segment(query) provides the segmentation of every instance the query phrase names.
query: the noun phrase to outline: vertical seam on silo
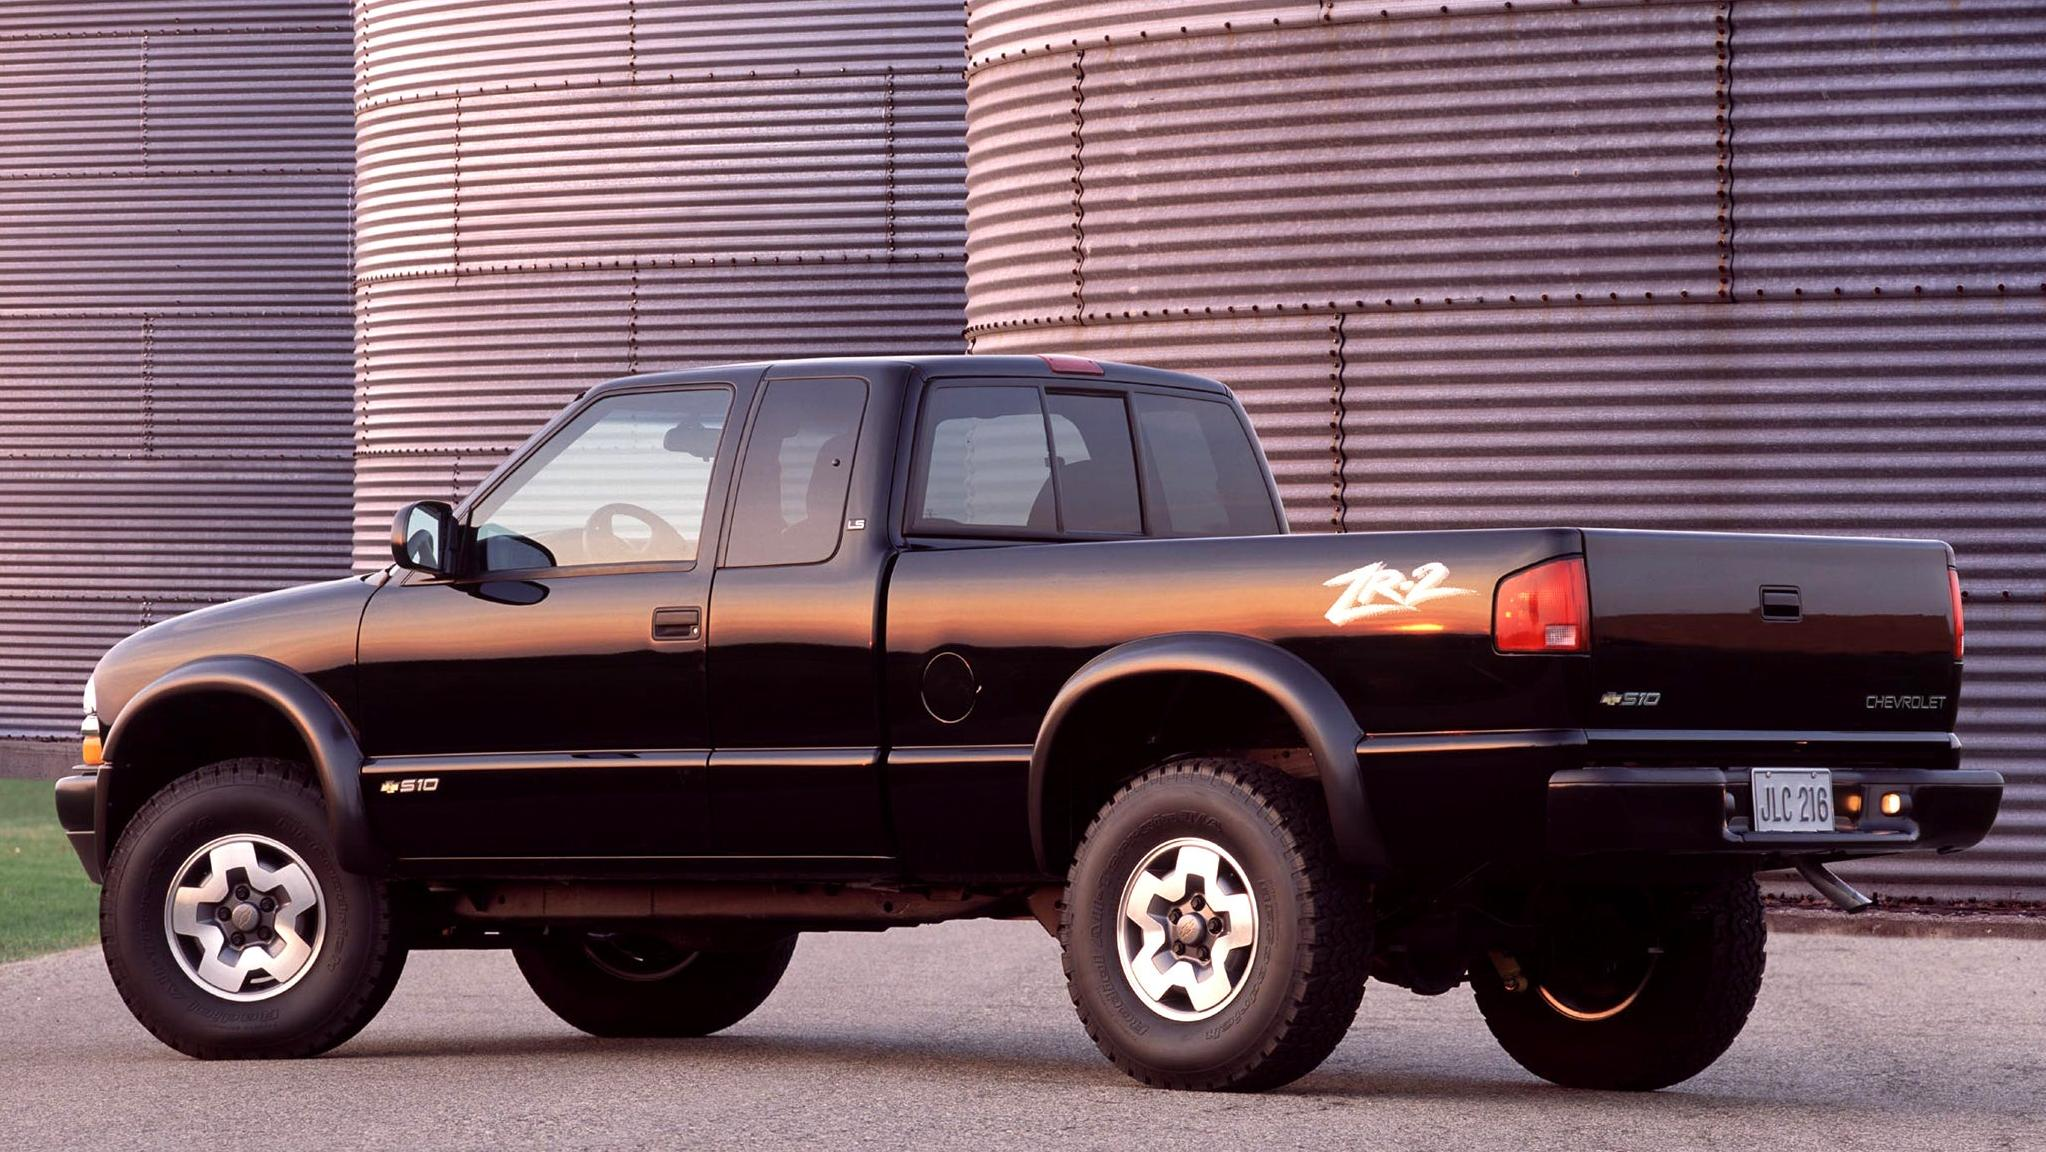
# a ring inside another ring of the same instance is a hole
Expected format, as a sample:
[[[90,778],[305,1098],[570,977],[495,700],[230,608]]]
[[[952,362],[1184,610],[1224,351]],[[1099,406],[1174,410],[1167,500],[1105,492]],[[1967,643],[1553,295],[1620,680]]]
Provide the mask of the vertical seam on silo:
[[[451,269],[454,282],[459,285],[461,265],[460,238],[462,179],[462,124],[463,102],[459,90],[454,96],[454,107],[451,217],[450,221]]]
[[[347,184],[348,264],[350,272],[350,301],[352,350],[351,409],[351,460],[360,460],[362,453],[366,397],[368,341],[367,330],[367,287],[358,272],[357,182],[352,173]],[[353,545],[351,540],[351,564]]]
[[[897,254],[897,218],[896,95],[894,70],[892,65],[886,68],[884,75],[883,108],[884,149],[883,158],[884,192],[884,256],[887,261],[894,262]]]
[[[1086,53],[1084,49],[1074,52],[1071,110],[1072,164],[1071,190],[1072,196],[1072,255],[1073,297],[1076,323],[1084,325],[1086,320],[1085,277],[1085,254],[1086,244],[1084,199],[1085,57]]]
[[[1347,496],[1346,405],[1345,400],[1346,378],[1347,313],[1338,310],[1331,328],[1331,395],[1330,444],[1332,468],[1332,518],[1335,531],[1344,532],[1347,527]]]
[[[372,340],[370,316],[372,288],[361,272],[359,235],[361,227],[359,193],[355,177],[351,175],[347,224],[350,244],[351,309],[353,314],[354,362],[351,432],[349,569],[375,565],[373,554],[367,562],[358,562],[358,550],[362,547],[360,513],[365,501],[364,461],[367,454],[367,425]],[[353,3],[351,69],[355,150],[358,167],[360,160],[362,110],[367,100],[369,16],[366,3]]]
[[[639,79],[637,53],[637,0],[627,0],[626,11],[627,20],[628,80],[629,84],[636,85]]]
[[[1716,78],[1715,82],[1716,122],[1716,165],[1718,212],[1718,296],[1730,301],[1734,298],[1735,231],[1733,85],[1733,0],[1721,0],[1715,13]]]
[[[140,161],[142,167],[147,168],[150,162],[149,115],[149,65],[150,35],[145,30],[139,38],[138,51],[138,126]]]
[[[628,374],[639,372],[639,262],[636,257],[632,262],[630,273],[627,324],[627,363],[626,370]]]
[[[373,341],[371,336],[373,293],[372,286],[365,282],[358,285],[355,294],[355,305],[357,340],[354,419],[354,456],[359,462],[367,453],[367,417],[369,406],[369,389],[371,352]],[[359,473],[356,483],[361,483]]]
[[[154,398],[153,394],[154,348],[154,316],[145,312],[141,319],[140,338],[140,412],[142,428],[141,447],[143,457],[152,456],[154,451]]]

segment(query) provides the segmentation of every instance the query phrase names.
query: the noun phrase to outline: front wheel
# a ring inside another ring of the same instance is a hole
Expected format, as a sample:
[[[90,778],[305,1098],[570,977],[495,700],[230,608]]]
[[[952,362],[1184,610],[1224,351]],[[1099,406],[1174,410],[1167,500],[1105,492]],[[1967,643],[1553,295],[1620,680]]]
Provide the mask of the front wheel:
[[[1533,1074],[1566,1087],[1649,1092],[1687,1080],[1715,1062],[1739,1035],[1756,1000],[1764,970],[1766,929],[1757,884],[1743,876],[1704,889],[1662,893],[1580,893],[1553,902],[1538,944],[1519,957],[1500,952],[1472,972],[1473,993],[1488,1026],[1506,1053]]]
[[[564,932],[514,950],[517,964],[538,998],[561,1019],[582,1031],[601,1037],[699,1037],[718,1032],[739,1022],[765,1001],[777,985],[794,952],[794,935],[762,947],[727,950],[686,950],[650,934],[607,932]]]
[[[393,897],[385,883],[341,870],[329,835],[321,796],[301,766],[273,760],[244,759],[215,764],[178,779],[148,801],[124,830],[113,854],[100,902],[103,952],[117,988],[138,1020],[166,1045],[200,1059],[310,1056],[343,1042],[365,1026],[389,997],[406,955],[393,923]]]
[[[1213,759],[1175,761],[1154,769],[1118,790],[1087,830],[1069,873],[1060,928],[1069,993],[1088,1032],[1113,1063],[1144,1084],[1177,1089],[1260,1090],[1285,1084],[1316,1068],[1345,1034],[1360,1004],[1370,949],[1370,926],[1361,882],[1338,861],[1320,788],[1254,763]]]

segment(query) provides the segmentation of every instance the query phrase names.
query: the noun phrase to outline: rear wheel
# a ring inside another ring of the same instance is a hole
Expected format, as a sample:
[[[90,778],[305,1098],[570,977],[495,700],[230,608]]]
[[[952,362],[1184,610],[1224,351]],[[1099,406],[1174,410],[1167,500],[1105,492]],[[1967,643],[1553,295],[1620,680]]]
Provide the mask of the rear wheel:
[[[1369,923],[1360,880],[1339,865],[1320,788],[1253,763],[1219,759],[1177,761],[1154,769],[1117,791],[1086,832],[1069,873],[1060,932],[1069,991],[1084,1025],[1105,1055],[1131,1076],[1149,1085],[1179,1089],[1258,1090],[1285,1084],[1316,1068],[1343,1037],[1360,1004],[1369,952]]]
[[[1694,1076],[1720,1058],[1742,1030],[1760,988],[1765,960],[1765,927],[1758,889],[1751,876],[1719,883],[1701,892],[1576,894],[1551,903],[1539,944],[1520,955],[1498,954],[1471,974],[1476,1001],[1501,1048],[1530,1072],[1558,1084],[1581,1088],[1646,1091],[1667,1087]]]
[[[249,758],[215,764],[179,779],[150,799],[120,835],[101,896],[102,948],[115,984],[136,1018],[166,1045],[200,1058],[296,1057],[315,1054],[343,1042],[365,1026],[387,999],[401,973],[406,953],[394,930],[392,896],[384,883],[340,870],[328,832],[322,799],[300,765]]]
[[[584,1032],[603,1037],[692,1037],[712,1034],[738,1023],[760,1005],[776,987],[794,952],[794,935],[760,948],[715,951],[681,949],[650,933],[566,932],[514,950],[518,966],[536,995],[561,1019]]]

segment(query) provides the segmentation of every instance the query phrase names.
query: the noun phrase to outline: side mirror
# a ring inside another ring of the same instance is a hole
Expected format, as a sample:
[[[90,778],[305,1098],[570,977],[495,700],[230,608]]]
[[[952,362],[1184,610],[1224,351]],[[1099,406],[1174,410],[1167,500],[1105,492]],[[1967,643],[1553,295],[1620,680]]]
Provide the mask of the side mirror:
[[[394,560],[401,567],[434,575],[449,575],[452,570],[452,543],[455,537],[455,515],[449,504],[439,501],[422,501],[405,506],[396,513],[392,525],[391,547]]]

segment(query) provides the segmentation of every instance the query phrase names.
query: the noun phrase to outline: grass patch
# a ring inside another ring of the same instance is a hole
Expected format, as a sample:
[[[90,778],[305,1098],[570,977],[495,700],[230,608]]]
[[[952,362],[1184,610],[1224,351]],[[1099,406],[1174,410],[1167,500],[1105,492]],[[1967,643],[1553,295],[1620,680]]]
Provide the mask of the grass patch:
[[[0,963],[91,943],[97,935],[98,888],[89,881],[56,818],[51,781],[0,779]]]

